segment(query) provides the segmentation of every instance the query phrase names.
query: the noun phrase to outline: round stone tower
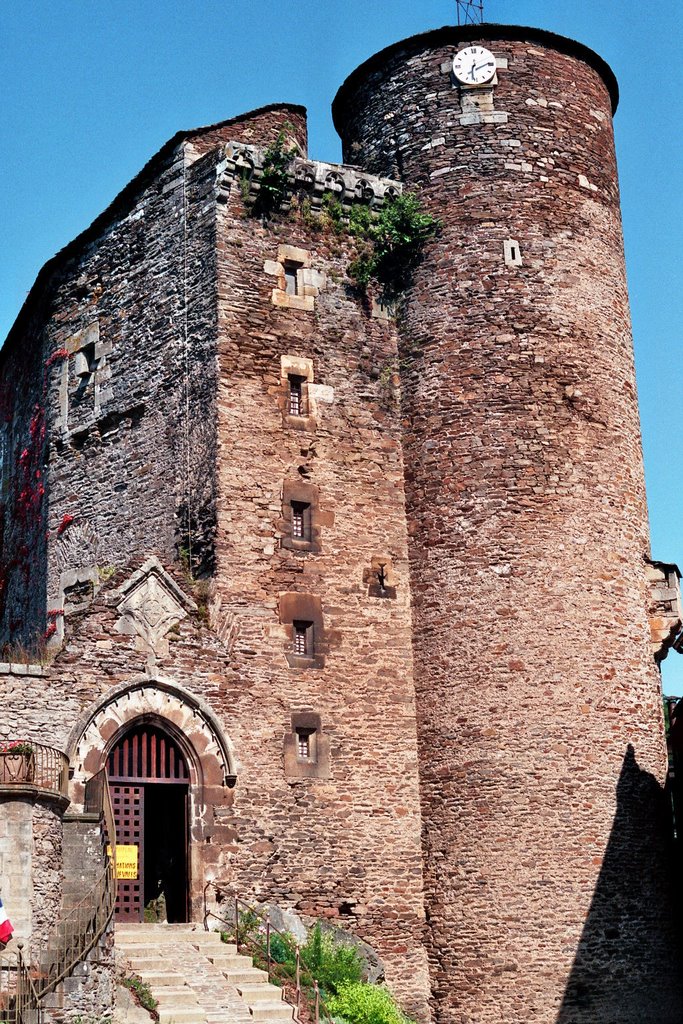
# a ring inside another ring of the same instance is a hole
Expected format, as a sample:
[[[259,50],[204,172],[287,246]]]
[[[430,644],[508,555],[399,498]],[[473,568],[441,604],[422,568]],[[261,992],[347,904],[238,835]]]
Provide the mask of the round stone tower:
[[[659,680],[649,642],[644,558],[650,551],[612,124],[618,93],[613,73],[598,55],[576,42],[536,29],[485,25],[436,30],[391,46],[360,66],[343,85],[332,107],[347,161],[402,180],[443,223],[417,270],[400,319],[406,497],[409,526],[429,944],[436,1020],[439,1024],[530,1021],[565,1024],[680,1020],[680,982],[662,983],[677,969],[667,881],[666,762]]]

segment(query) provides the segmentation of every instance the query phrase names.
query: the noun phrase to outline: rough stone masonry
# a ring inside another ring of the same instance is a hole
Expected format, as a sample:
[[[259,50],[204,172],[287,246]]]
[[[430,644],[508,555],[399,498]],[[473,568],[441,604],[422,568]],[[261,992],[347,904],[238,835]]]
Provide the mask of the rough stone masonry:
[[[39,674],[2,673],[0,737],[29,736],[65,750],[71,762],[70,814],[82,807],[85,782],[141,721],[168,732],[188,762],[188,918],[202,921],[206,882],[217,880],[241,896],[332,919],[378,949],[401,1004],[420,1021],[675,1024],[683,1004],[669,880],[665,749],[658,675],[648,623],[650,569],[645,498],[612,131],[617,83],[600,57],[578,44],[537,30],[490,26],[442,29],[397,44],[363,64],[342,87],[333,107],[347,165],[309,161],[303,108],[282,104],[172,138],[88,229],[44,267],[1,353],[2,533],[0,600],[8,663],[21,645],[46,640],[54,657]],[[404,188],[415,190],[441,223],[394,317],[348,276],[356,242],[324,210],[388,202]],[[250,216],[268,147],[279,138],[292,150],[286,202],[270,220]],[[455,52],[475,40],[496,54],[496,77],[479,90],[458,85],[450,70]],[[658,636],[670,637],[680,605],[674,594],[656,605]]]

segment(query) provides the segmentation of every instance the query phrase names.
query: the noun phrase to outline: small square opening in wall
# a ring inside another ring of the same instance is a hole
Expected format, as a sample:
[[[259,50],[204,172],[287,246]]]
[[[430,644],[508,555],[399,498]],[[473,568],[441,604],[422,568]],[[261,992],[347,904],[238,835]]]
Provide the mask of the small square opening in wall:
[[[314,760],[315,746],[315,736],[316,730],[312,728],[296,728],[297,760],[309,761]]]
[[[321,601],[318,596],[299,592],[287,592],[279,595],[279,612],[281,624],[287,625],[285,654],[288,665],[295,670],[316,670],[324,667],[327,643],[323,620]]]
[[[514,239],[506,239],[504,242],[504,257],[506,265],[511,266],[521,266],[523,262],[522,259],[520,246],[518,241]]]
[[[285,282],[285,294],[292,296],[299,294],[298,272],[303,268],[303,264],[289,260],[287,260],[283,263]]]
[[[87,344],[80,349],[75,355],[75,375],[81,379],[87,378],[94,372],[95,366],[95,344]]]
[[[293,712],[291,723],[291,730],[286,732],[284,738],[284,762],[285,774],[291,779],[326,779],[330,777],[330,739],[324,734],[320,715],[312,711]]]

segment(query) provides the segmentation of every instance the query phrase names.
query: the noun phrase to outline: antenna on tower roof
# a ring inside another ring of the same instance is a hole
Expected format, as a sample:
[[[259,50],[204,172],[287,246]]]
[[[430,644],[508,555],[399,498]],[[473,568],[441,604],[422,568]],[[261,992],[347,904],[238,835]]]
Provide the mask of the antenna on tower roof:
[[[469,24],[483,24],[483,0],[456,0],[457,20],[458,26]]]

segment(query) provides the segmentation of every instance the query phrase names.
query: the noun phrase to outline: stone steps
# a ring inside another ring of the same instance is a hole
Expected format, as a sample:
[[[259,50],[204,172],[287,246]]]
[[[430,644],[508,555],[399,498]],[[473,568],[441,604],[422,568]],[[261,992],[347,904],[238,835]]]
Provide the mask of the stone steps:
[[[116,959],[125,961],[128,968],[147,983],[158,1002],[160,1024],[261,1024],[293,1020],[293,1008],[283,999],[281,990],[268,982],[267,972],[254,967],[251,958],[238,953],[235,945],[222,943],[219,933],[207,932],[191,925],[115,925]]]

